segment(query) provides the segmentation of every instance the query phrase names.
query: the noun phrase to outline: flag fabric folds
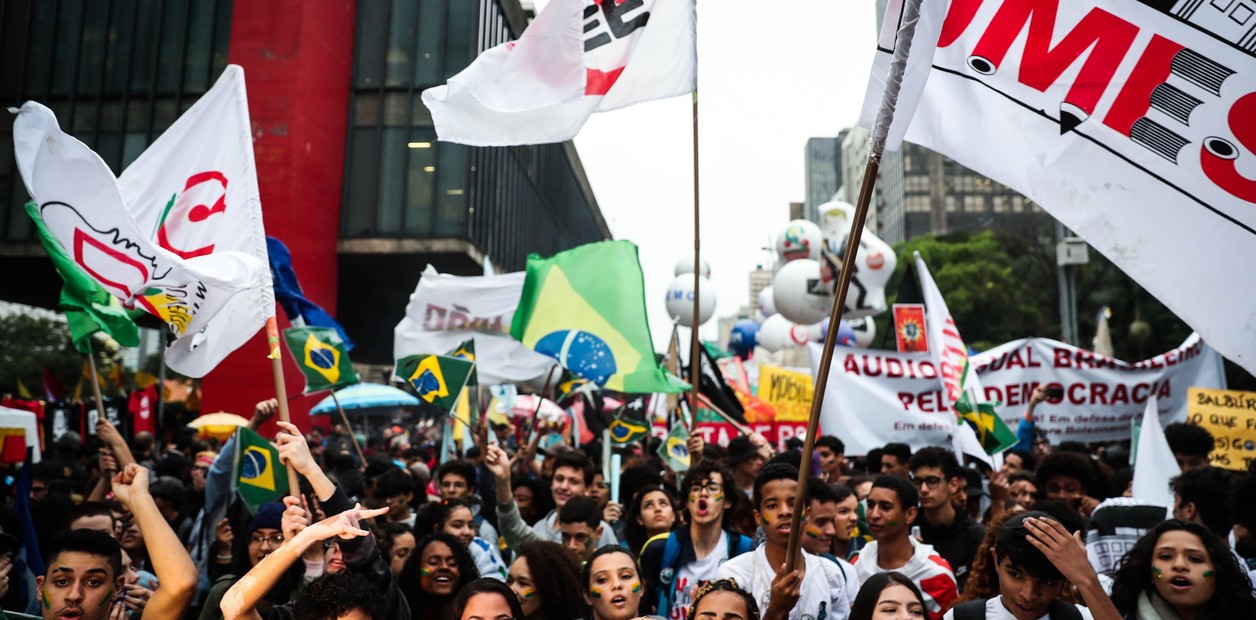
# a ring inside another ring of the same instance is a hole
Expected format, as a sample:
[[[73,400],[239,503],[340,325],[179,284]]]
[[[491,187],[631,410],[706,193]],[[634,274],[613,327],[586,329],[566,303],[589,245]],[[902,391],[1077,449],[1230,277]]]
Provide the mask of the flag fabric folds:
[[[1169,484],[1170,480],[1182,473],[1164,434],[1155,398],[1149,398],[1147,402],[1135,441],[1136,446],[1132,492],[1133,496],[1146,503],[1172,510],[1174,506],[1174,495]]]
[[[650,427],[644,423],[620,416],[616,416],[608,427],[609,437],[614,444],[621,445],[631,443],[649,435]]]
[[[283,335],[292,357],[306,378],[305,394],[326,390],[333,390],[360,382],[359,378],[352,366],[348,354],[347,346],[341,339],[338,331],[330,327],[295,327],[284,330]]]
[[[620,240],[587,244],[545,259],[533,254],[528,259],[525,283],[510,333],[526,346],[554,359],[570,371],[611,390],[630,393],[662,393],[684,391],[686,384],[665,372],[656,361],[645,311],[643,278],[634,243]]]
[[[1246,287],[1235,286],[1230,265],[1256,265],[1256,92],[1256,60],[1249,28],[1237,24],[1246,7],[1235,8],[1235,18],[1224,13],[1230,3],[1176,2],[1124,2],[1116,0],[1052,1],[1029,3],[924,2],[947,10],[934,50],[913,47],[912,55],[930,70],[905,139],[929,148],[1024,194],[1097,250],[1182,319],[1227,358],[1256,374],[1256,308]],[[889,2],[873,75],[887,62],[902,3]],[[879,88],[872,87],[864,110],[880,100]]]
[[[573,138],[592,113],[608,111],[647,101],[690,93],[696,86],[695,8],[693,0],[642,0],[607,2],[597,0],[555,0],[547,4],[518,39],[490,48],[444,85],[423,91],[422,100],[431,112],[439,140],[479,146],[497,146],[561,142]]]
[[[335,329],[347,352],[355,346],[341,325],[325,310],[305,297],[291,262],[291,255],[287,247],[278,239],[267,235],[266,242],[274,294],[290,322],[295,326],[327,327]]]
[[[556,365],[552,359],[534,352],[509,336],[510,325],[519,302],[525,276],[524,272],[487,276],[464,277],[438,273],[430,264],[423,273],[408,303],[405,316],[394,330],[394,358],[454,349],[468,339],[474,340],[478,360],[476,372],[479,381],[488,385],[526,382],[542,377]]]
[[[953,407],[958,418],[954,437],[958,446],[957,455],[963,453],[987,460],[987,456],[1007,449],[1016,443],[1015,435],[995,412],[997,404],[980,402],[984,394],[976,372],[970,367],[967,347],[964,343],[952,316],[923,259],[916,252],[915,265],[925,303],[925,318],[931,355],[937,368],[945,402]],[[974,433],[979,444],[975,450],[971,443]],[[966,420],[969,424],[958,423],[958,419]]]
[[[667,466],[674,471],[680,473],[688,471],[691,462],[687,445],[690,434],[688,429],[684,423],[676,423],[662,440],[657,452]]]
[[[288,479],[286,466],[281,463],[277,449],[262,437],[245,427],[241,427],[236,430],[233,475],[233,485],[252,513],[255,513],[262,504],[281,500],[288,492]]]
[[[452,410],[475,368],[475,364],[464,359],[435,355],[416,355],[399,358],[396,363],[395,375],[413,387],[417,396],[427,403],[436,405],[447,412]]]
[[[747,425],[744,408],[736,393],[728,384],[718,366],[712,358],[706,346],[700,346],[696,357],[700,360],[699,375],[699,393],[705,397],[711,405],[715,407],[741,425]],[[687,373],[686,378],[692,377]]]
[[[252,154],[252,142],[240,68],[230,66],[220,81],[117,178],[94,151],[61,130],[51,110],[35,102],[24,103],[13,128],[17,165],[49,234],[78,266],[127,308],[141,308],[165,322],[176,338],[164,357],[168,366],[185,375],[200,377],[256,332],[273,309]]]
[[[114,296],[110,294],[78,266],[51,235],[39,214],[38,206],[31,201],[24,207],[36,225],[41,243],[51,259],[55,268],[64,281],[58,307],[65,312],[75,349],[80,353],[87,354],[91,352],[90,339],[94,333],[103,331],[124,347],[136,347],[139,343],[138,329],[131,317]]]

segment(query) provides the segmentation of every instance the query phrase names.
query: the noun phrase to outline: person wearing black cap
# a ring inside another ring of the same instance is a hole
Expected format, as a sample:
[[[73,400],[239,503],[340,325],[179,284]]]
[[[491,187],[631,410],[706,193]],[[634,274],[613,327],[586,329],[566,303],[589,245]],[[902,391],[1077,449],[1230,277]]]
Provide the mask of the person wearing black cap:
[[[1045,512],[1033,511],[1016,515],[1007,520],[999,529],[991,555],[998,577],[1000,595],[990,599],[973,601],[958,605],[944,616],[944,620],[1118,620],[1122,617],[1104,591],[1095,572],[1091,567],[1079,539],[1070,535],[1065,527]],[[1061,592],[1070,583],[1074,584],[1089,607],[1074,605],[1060,599]]]

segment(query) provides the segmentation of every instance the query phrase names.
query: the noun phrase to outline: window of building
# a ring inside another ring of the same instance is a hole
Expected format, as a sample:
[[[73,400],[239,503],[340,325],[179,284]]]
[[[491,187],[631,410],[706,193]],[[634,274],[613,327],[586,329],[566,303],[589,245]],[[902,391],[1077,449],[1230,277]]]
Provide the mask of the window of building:
[[[951,195],[947,195],[945,198],[945,205],[947,213],[952,213],[957,211],[957,200],[955,196]]]
[[[978,213],[986,211],[986,201],[984,196],[978,195],[968,195],[963,197],[964,211],[968,213]]]
[[[907,196],[904,200],[904,207],[907,212],[930,212],[930,198],[927,196],[914,195],[916,196]]]

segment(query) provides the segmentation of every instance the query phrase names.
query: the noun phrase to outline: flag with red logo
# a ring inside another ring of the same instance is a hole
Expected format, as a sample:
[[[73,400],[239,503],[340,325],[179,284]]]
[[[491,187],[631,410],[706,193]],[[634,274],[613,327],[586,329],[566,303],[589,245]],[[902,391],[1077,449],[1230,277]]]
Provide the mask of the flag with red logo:
[[[893,311],[894,327],[898,352],[929,352],[928,332],[925,326],[925,309],[923,304],[894,304]]]
[[[613,110],[646,101],[690,93],[696,86],[695,8],[693,0],[551,0],[518,39],[484,51],[469,67],[451,78],[447,84],[425,90],[421,98],[432,114],[439,140],[479,146],[497,146],[561,142],[573,138],[592,113]]]
[[[229,65],[215,85],[116,178],[95,152],[60,129],[52,112],[36,102],[26,102],[15,123],[14,136],[20,172],[38,205],[38,215],[73,260],[126,306],[142,308],[166,322],[175,338],[166,351],[165,362],[175,371],[198,378],[258,332],[274,308],[242,68]]]
[[[1104,0],[1005,0],[998,2],[925,0],[921,24],[935,11],[937,28],[918,31],[909,58],[927,60],[928,71],[904,87],[899,109],[916,109],[904,139],[935,150],[1025,194],[1102,253],[1191,326],[1217,350],[1251,372],[1256,372],[1256,308],[1246,287],[1236,286],[1229,265],[1256,265],[1256,4],[1251,0],[1157,2]],[[904,0],[889,0],[861,123],[871,127],[903,13]]]

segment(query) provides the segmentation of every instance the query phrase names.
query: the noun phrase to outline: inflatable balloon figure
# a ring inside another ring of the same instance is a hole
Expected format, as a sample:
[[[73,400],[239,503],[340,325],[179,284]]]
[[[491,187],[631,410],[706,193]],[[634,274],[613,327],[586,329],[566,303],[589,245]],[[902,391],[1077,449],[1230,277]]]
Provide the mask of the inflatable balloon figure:
[[[884,287],[895,270],[897,259],[891,247],[868,230],[863,230],[843,316],[847,320],[879,315],[887,310]],[[831,298],[835,291],[841,263],[849,238],[855,207],[842,201],[834,201],[821,205],[818,209],[825,240],[820,260],[820,278],[813,282],[810,290],[811,294],[825,294]]]

